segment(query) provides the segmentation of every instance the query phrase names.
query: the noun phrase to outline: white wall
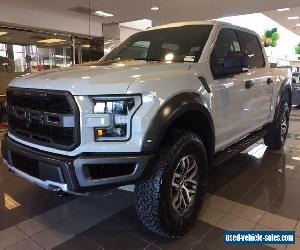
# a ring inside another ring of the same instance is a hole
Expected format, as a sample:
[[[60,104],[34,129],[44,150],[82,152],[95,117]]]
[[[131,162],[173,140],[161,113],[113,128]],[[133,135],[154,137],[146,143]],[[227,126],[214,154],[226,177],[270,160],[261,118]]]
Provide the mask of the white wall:
[[[130,36],[133,35],[133,34],[146,29],[152,27],[152,21],[147,19],[144,19],[140,20],[132,21],[130,22],[120,23],[120,40],[121,42],[125,40]]]
[[[128,38],[130,36],[140,31],[142,30],[140,30],[131,28],[122,26],[120,24],[120,42],[122,42]]]
[[[47,29],[57,31],[61,31],[71,33],[86,34],[87,36],[89,32],[88,17],[87,15],[85,16],[70,12],[70,15],[62,13],[58,13],[36,10],[20,8],[15,7],[6,5],[1,5],[0,10],[0,23],[6,23],[21,26],[36,27],[34,28]],[[96,36],[102,36],[102,25],[95,17],[91,17],[91,35]]]
[[[148,19],[140,19],[142,20],[137,20],[128,22],[124,22],[120,24],[120,25],[131,28],[140,30],[144,30],[148,28],[152,27],[152,21]]]

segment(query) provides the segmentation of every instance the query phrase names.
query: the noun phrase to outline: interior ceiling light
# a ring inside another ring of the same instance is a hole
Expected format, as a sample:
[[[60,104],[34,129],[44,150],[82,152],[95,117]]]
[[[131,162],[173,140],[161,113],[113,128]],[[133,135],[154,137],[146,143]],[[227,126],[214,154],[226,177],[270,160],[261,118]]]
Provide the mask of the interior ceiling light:
[[[0,36],[5,35],[9,32],[1,32],[0,30]]]
[[[102,17],[112,17],[115,15],[108,13],[107,13],[103,11],[97,10],[99,11],[95,11],[94,14]]]
[[[159,11],[160,9],[161,8],[157,7],[153,6],[155,7],[151,7],[151,10],[154,11]]]
[[[291,9],[289,8],[281,8],[276,10],[279,12],[288,11]]]
[[[36,42],[41,43],[51,44],[56,43],[66,42],[66,40],[55,38],[49,38],[51,39],[40,40]]]
[[[299,27],[300,27],[300,23],[299,23],[297,24],[295,25]]]
[[[294,20],[299,19],[299,16],[292,16],[287,18],[289,20]]]

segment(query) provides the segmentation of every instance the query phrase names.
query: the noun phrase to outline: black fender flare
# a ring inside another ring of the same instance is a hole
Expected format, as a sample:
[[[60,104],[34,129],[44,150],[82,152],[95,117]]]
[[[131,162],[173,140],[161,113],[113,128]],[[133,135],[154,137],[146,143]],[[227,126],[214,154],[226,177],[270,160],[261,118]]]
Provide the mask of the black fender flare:
[[[292,100],[292,87],[291,82],[287,77],[282,83],[278,92],[276,103],[275,113],[274,118],[277,119],[278,119],[278,117],[279,109],[282,97],[286,92],[288,92],[290,99],[290,101],[289,106],[291,110]]]
[[[168,100],[158,111],[152,120],[143,139],[142,144],[142,152],[155,152],[159,147],[168,129],[172,124],[175,120],[185,113],[191,111],[199,111],[208,120],[211,130],[213,134],[211,140],[212,149],[210,151],[214,151],[215,141],[215,136],[214,125],[213,120],[209,111],[205,106],[203,100],[199,94],[191,92],[185,92],[177,95]]]

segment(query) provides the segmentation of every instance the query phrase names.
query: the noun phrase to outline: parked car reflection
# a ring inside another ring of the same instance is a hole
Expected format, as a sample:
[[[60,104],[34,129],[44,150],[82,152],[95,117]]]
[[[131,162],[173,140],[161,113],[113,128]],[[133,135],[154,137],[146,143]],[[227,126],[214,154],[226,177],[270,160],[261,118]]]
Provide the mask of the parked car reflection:
[[[300,104],[300,72],[294,72],[292,76],[292,104],[296,106],[299,106]]]
[[[12,79],[13,80],[16,77],[22,74],[21,72],[15,72],[15,65],[13,61],[5,57],[1,57],[0,55],[0,123],[4,120],[5,114],[4,104],[5,102],[5,96],[8,85]]]

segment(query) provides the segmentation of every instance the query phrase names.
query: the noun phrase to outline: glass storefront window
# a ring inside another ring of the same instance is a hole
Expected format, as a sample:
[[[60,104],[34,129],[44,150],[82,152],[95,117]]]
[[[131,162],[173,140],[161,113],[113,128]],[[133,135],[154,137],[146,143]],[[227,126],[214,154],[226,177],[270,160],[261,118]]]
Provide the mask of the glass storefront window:
[[[9,83],[12,79],[25,73],[32,73],[54,69],[58,69],[72,66],[74,61],[77,64],[86,62],[99,60],[104,55],[103,38],[73,37],[70,35],[55,34],[36,31],[31,31],[15,28],[8,28],[0,27],[0,31],[5,35],[0,35],[0,123],[4,112],[1,108],[3,103],[7,87]],[[73,51],[73,45],[75,49]]]
[[[0,64],[2,63],[0,75],[0,95],[5,93],[8,83],[15,77],[23,73],[30,73],[54,69],[58,69],[71,66],[75,61],[75,64],[80,64],[86,62],[99,60],[104,55],[104,43],[103,38],[87,38],[74,36],[73,40],[71,35],[54,34],[42,32],[36,32],[19,29],[1,28],[0,26],[0,31],[5,34],[0,36]],[[10,72],[8,72],[8,68],[10,68]],[[73,46],[76,48],[73,50]],[[76,53],[73,55],[73,51]]]
[[[0,44],[0,57],[6,57],[7,56],[6,51],[6,45],[1,43]]]

